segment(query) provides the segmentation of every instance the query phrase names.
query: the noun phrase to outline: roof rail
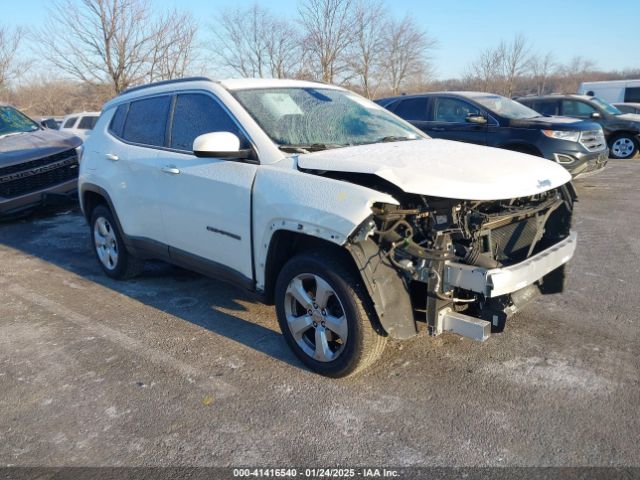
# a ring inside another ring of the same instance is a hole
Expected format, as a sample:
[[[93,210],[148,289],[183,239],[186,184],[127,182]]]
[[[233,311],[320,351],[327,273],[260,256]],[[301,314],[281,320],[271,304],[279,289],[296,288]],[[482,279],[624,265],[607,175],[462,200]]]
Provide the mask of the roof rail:
[[[118,97],[119,96],[132,92],[148,88],[153,87],[171,84],[178,83],[193,81],[206,81],[213,82],[209,77],[201,76],[196,76],[194,77],[187,77],[175,79],[160,81],[128,88],[123,91],[119,93]]]

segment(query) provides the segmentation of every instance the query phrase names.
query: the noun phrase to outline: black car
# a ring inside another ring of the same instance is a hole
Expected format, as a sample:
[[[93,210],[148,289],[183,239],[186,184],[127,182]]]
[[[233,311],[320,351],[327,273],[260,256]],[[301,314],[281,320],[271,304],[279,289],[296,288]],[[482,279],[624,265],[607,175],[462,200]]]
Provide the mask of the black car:
[[[519,102],[545,115],[560,115],[592,120],[599,123],[602,127],[613,158],[624,159],[632,158],[637,154],[640,147],[640,115],[624,113],[610,104],[596,97],[579,95],[550,95],[548,96],[535,96],[519,98]]]
[[[432,137],[473,143],[512,150],[543,157],[557,162],[569,170],[574,177],[601,169],[607,164],[608,151],[602,131],[597,123],[566,118],[546,117],[508,98],[494,94],[477,92],[447,92],[403,96],[381,99],[378,103],[422,130]]]
[[[80,149],[82,142],[78,137],[44,128],[11,106],[0,103],[0,218],[28,210],[43,203],[46,199],[69,195],[77,190],[78,164]]]

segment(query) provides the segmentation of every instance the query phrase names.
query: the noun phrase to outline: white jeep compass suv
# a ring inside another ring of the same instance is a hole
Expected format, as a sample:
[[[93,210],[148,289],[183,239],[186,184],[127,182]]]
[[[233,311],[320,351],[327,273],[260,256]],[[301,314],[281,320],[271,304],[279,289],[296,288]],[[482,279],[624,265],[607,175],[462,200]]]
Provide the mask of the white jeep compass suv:
[[[405,339],[415,335],[422,324],[434,336],[446,330],[483,341],[504,327],[506,319],[539,294],[557,293],[564,288],[564,265],[573,255],[577,239],[570,226],[575,195],[567,170],[547,160],[515,152],[442,140],[433,140],[383,108],[341,87],[301,81],[244,79],[224,81],[190,78],[131,88],[107,103],[86,145],[80,171],[79,194],[100,265],[109,277],[126,278],[141,273],[145,259],[162,259],[211,276],[240,284],[275,305],[280,326],[289,346],[306,365],[324,375],[338,377],[358,372],[381,356],[387,338]]]

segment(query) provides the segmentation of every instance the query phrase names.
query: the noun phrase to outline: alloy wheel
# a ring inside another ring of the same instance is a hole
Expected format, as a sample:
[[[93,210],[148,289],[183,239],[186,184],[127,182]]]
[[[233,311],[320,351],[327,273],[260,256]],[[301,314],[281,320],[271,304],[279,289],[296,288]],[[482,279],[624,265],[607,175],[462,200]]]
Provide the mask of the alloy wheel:
[[[94,227],[94,241],[97,254],[100,261],[108,270],[113,270],[117,267],[118,261],[118,244],[114,229],[108,220],[103,217],[98,217],[95,222]]]
[[[615,155],[620,158],[625,158],[629,157],[633,153],[635,146],[632,140],[625,137],[623,137],[618,139],[614,142],[612,146],[612,150]]]
[[[302,273],[293,278],[287,287],[284,305],[285,315],[289,329],[298,346],[310,357],[321,362],[330,362],[336,359],[344,350],[348,336],[348,323],[342,303],[333,288],[322,278],[316,274]]]

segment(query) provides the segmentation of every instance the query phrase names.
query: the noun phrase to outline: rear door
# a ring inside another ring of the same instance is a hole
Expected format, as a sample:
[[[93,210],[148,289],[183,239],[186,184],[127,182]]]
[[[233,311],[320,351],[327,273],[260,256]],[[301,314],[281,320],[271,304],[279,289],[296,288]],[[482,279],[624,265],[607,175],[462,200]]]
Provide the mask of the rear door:
[[[415,97],[401,100],[394,105],[392,112],[409,122],[421,130],[425,131],[428,124],[427,109],[428,111],[428,97]]]
[[[166,236],[162,221],[162,213],[158,199],[162,194],[160,183],[162,178],[158,161],[159,149],[164,147],[168,120],[172,98],[171,95],[161,95],[134,101],[118,109],[112,122],[111,133],[120,140],[113,141],[105,153],[105,160],[114,167],[109,170],[113,173],[110,191],[122,226],[127,235],[157,242],[166,243]]]
[[[194,139],[201,134],[222,131],[234,133],[240,137],[243,149],[249,146],[248,140],[236,122],[220,101],[208,92],[189,92],[176,95],[168,145],[169,151],[161,151],[158,164],[161,180],[158,185],[158,196],[162,209],[171,258],[196,270],[215,270],[218,275],[227,273],[237,278],[238,273],[246,280],[252,280],[251,217],[251,189],[258,165],[254,163],[218,158],[199,158],[193,155],[192,148]]]
[[[471,103],[464,100],[452,97],[431,97],[430,117],[428,122],[425,122],[425,132],[435,138],[441,138],[445,139],[485,145],[487,141],[487,123],[483,124],[472,123],[468,121],[468,117],[481,115],[487,117],[486,113],[476,106]]]
[[[560,104],[559,100],[537,100],[529,102],[523,102],[523,103],[542,115],[556,116],[560,115]]]

